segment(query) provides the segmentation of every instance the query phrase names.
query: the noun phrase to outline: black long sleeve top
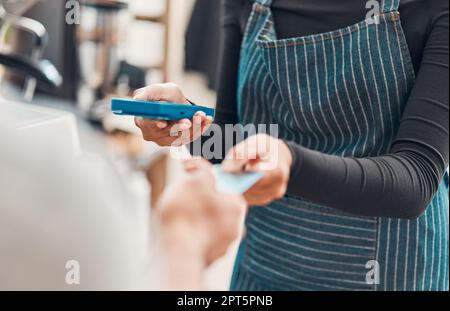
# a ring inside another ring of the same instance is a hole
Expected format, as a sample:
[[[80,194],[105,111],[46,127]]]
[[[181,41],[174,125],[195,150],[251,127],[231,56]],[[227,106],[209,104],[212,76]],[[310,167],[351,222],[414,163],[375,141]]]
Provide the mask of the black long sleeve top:
[[[335,208],[345,212],[363,216],[403,218],[414,218],[420,216],[426,209],[436,192],[448,166],[449,156],[449,54],[449,0],[401,0],[400,11],[404,29],[416,73],[417,79],[409,99],[395,140],[388,155],[371,158],[348,158],[333,156],[310,150],[291,142],[287,142],[293,155],[293,162],[288,190],[288,195],[297,196],[315,203]],[[288,38],[332,31],[361,21],[366,15],[365,0],[274,0],[272,8],[279,38]],[[216,122],[220,124],[237,124],[237,77],[240,49],[244,29],[250,14],[253,0],[223,0],[223,30],[221,64],[219,70],[218,98]]]

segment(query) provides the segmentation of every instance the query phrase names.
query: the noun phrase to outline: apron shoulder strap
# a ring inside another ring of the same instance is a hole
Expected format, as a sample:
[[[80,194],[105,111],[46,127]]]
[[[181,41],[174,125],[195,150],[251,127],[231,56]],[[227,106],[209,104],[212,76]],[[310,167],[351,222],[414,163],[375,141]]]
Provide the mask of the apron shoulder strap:
[[[274,0],[255,0],[255,2],[266,7],[270,7],[272,5],[272,1]]]
[[[388,13],[396,11],[399,9],[400,1],[401,0],[381,0],[381,6],[382,13]]]

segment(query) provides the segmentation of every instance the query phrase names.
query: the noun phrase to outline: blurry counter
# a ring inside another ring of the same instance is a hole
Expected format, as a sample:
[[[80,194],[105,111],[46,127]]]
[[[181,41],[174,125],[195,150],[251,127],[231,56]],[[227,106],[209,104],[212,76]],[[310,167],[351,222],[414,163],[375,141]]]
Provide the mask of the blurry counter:
[[[52,144],[58,146],[58,156],[76,157],[82,161],[91,159],[94,163],[101,158],[101,162],[106,163],[115,176],[119,176],[129,198],[130,205],[125,207],[136,219],[136,228],[138,228],[142,252],[142,256],[148,256],[150,243],[150,223],[151,219],[150,206],[150,198],[151,188],[147,179],[147,174],[142,163],[136,165],[136,160],[130,159],[128,152],[121,150],[119,139],[114,135],[109,135],[102,130],[92,126],[74,113],[70,112],[72,105],[65,105],[59,100],[41,99],[35,102],[44,101],[46,105],[55,107],[57,103],[66,110],[14,102],[0,99],[0,123],[14,130],[20,131],[37,143],[46,139],[50,139]],[[106,177],[105,183],[109,182]],[[152,154],[146,158],[150,159]]]
[[[3,117],[7,116],[7,121],[11,127],[25,133],[25,135],[33,141],[39,141],[39,137],[51,137],[55,145],[59,145],[61,149],[69,155],[76,156],[81,153],[80,144],[76,121],[74,115],[69,113],[48,108],[34,106],[20,103],[16,103],[7,101],[3,101],[0,105],[0,113]]]

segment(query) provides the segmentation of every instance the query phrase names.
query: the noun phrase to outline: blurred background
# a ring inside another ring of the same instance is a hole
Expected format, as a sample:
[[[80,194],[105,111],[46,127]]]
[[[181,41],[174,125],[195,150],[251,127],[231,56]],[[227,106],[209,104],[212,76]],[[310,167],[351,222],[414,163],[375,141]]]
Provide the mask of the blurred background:
[[[129,97],[137,89],[153,83],[172,82],[178,84],[190,100],[201,105],[214,107],[216,94],[214,89],[220,42],[220,0],[132,0],[124,1],[102,0],[0,0],[0,108],[14,112],[18,127],[37,133],[54,136],[55,141],[61,142],[61,148],[100,154],[111,161],[136,203],[134,207],[141,217],[141,230],[143,237],[147,234],[152,207],[165,187],[181,173],[180,163],[169,156],[168,150],[144,141],[134,125],[133,118],[113,116],[110,111],[110,98],[115,97]],[[234,248],[229,255],[211,268],[207,282],[209,289],[226,290],[229,284]]]

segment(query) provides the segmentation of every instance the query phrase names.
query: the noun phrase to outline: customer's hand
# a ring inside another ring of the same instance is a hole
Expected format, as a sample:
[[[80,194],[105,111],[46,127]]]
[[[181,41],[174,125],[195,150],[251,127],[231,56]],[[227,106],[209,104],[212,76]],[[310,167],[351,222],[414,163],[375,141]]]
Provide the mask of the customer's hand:
[[[259,171],[265,174],[262,180],[244,194],[246,200],[249,205],[266,205],[277,199],[282,198],[286,193],[292,162],[292,156],[290,150],[283,141],[264,134],[260,134],[251,137],[234,147],[228,154],[222,165],[225,171],[232,173],[241,173],[244,171]]]
[[[167,246],[172,253],[177,253],[179,248],[184,249],[183,261],[194,257],[201,261],[196,263],[205,267],[225,254],[230,244],[239,236],[241,228],[241,220],[246,209],[246,201],[240,196],[218,193],[215,188],[215,180],[209,164],[205,161],[202,169],[198,169],[167,189],[160,200],[158,208],[161,212],[161,219]]]
[[[161,146],[178,146],[187,144],[199,138],[209,127],[212,123],[213,119],[202,112],[198,112],[192,120],[185,119],[177,122],[171,122],[160,120],[141,118],[139,117],[135,118],[135,123],[141,130],[145,140],[154,142]],[[170,102],[189,105],[191,104],[186,98],[178,86],[172,83],[156,84],[135,91],[134,100]]]
[[[211,169],[213,165],[211,163],[200,157],[193,157],[188,159],[184,160],[183,165],[184,170],[188,173],[192,173],[205,170]]]

